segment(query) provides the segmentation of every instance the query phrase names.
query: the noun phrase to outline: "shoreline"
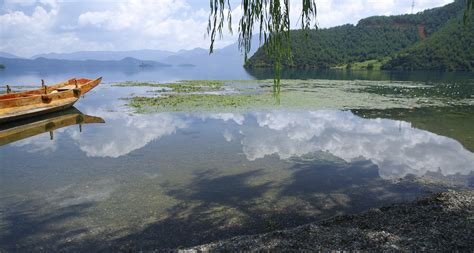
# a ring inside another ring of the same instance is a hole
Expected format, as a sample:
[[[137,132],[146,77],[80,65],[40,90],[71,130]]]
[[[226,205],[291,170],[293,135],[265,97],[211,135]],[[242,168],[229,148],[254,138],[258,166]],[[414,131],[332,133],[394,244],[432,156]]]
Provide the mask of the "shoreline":
[[[426,197],[407,203],[401,203],[367,211],[360,214],[336,216],[327,220],[311,223],[294,228],[276,231],[262,234],[241,236],[188,248],[184,252],[217,251],[249,251],[272,250],[282,251],[331,250],[354,250],[411,251],[415,250],[428,251],[470,251],[474,250],[474,243],[472,239],[474,235],[474,190],[454,191],[449,191],[431,194]]]

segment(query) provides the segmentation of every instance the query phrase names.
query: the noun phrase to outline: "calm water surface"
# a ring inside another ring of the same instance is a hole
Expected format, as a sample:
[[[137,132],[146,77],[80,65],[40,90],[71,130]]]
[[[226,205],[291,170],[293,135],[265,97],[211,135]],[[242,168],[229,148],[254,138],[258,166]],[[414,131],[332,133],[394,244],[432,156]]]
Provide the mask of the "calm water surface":
[[[473,108],[410,110],[361,111],[339,110],[291,110],[283,108],[239,113],[177,113],[133,114],[120,98],[147,93],[148,88],[138,87],[127,88],[110,86],[111,81],[203,79],[198,76],[184,76],[174,72],[159,76],[148,72],[134,75],[97,73],[110,78],[75,105],[83,114],[102,118],[106,123],[86,124],[81,120],[53,131],[15,141],[0,147],[0,251],[111,250],[146,249],[188,246],[241,234],[258,233],[297,225],[330,217],[336,214],[353,213],[384,205],[413,199],[429,191],[451,186],[474,187],[473,115]],[[0,76],[2,82],[28,82],[42,78],[50,82],[59,81],[70,77],[62,73],[50,74],[32,73],[15,76],[9,75]],[[210,76],[216,79],[244,79],[253,77],[244,72],[245,76],[226,77]]]

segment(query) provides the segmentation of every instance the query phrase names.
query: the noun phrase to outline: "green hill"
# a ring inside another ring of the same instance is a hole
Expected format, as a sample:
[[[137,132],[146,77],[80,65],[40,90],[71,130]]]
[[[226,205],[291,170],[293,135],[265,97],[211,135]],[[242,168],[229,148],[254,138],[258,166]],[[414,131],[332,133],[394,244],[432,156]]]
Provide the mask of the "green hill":
[[[415,45],[428,43],[452,18],[462,15],[465,1],[459,0],[445,6],[428,10],[415,14],[409,14],[394,16],[375,16],[360,20],[357,25],[345,25],[331,28],[310,31],[306,39],[302,30],[291,31],[291,39],[293,60],[282,63],[285,67],[306,68],[324,68],[353,66],[358,67],[379,67],[384,63],[383,67],[387,69],[399,66],[390,58],[403,50]],[[246,68],[271,67],[272,63],[266,52],[264,44],[246,63]],[[406,50],[405,55],[410,52]]]
[[[472,48],[474,44],[474,25],[464,26],[460,19],[453,18],[436,33],[424,40],[395,55],[392,59],[388,60],[381,68],[391,70],[423,70],[460,71],[474,71],[474,51]]]

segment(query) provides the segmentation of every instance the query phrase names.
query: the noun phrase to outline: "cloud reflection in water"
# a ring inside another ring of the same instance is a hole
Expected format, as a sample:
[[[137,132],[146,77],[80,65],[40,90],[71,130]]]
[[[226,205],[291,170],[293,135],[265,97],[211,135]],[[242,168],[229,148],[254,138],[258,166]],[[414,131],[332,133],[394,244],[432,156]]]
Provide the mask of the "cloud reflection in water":
[[[426,131],[412,128],[410,123],[385,119],[366,119],[359,117],[348,111],[315,111],[311,112],[303,111],[274,111],[263,113],[253,113],[258,126],[253,129],[246,129],[242,131],[242,139],[243,151],[249,160],[254,160],[274,153],[282,159],[298,156],[318,151],[326,151],[348,162],[362,158],[370,160],[380,168],[380,175],[385,178],[396,177],[402,177],[408,174],[423,175],[429,171],[439,171],[444,175],[450,175],[458,173],[466,175],[474,170],[474,154],[466,150],[460,143],[455,140]]]
[[[191,129],[199,132],[204,129],[225,129],[215,133],[222,136],[223,145],[240,145],[246,158],[251,161],[270,155],[277,155],[282,159],[300,156],[320,151],[327,152],[348,162],[364,159],[369,160],[379,167],[379,173],[383,178],[402,177],[411,174],[420,176],[430,172],[441,172],[444,176],[458,174],[467,175],[474,171],[474,154],[467,150],[456,140],[412,127],[410,123],[386,119],[366,119],[355,115],[349,111],[328,110],[308,111],[296,111],[280,110],[242,114],[236,113],[202,113],[198,114],[166,113],[135,115],[122,112],[110,112],[100,109],[87,111],[88,114],[103,117],[107,123],[96,127],[85,136],[75,128],[68,128],[63,134],[69,135],[84,153],[90,157],[109,157],[116,158],[142,148],[152,141],[174,134],[180,129]],[[46,145],[43,138],[34,138],[15,144],[31,152],[46,150],[53,152],[57,148],[53,141]]]
[[[91,114],[100,116],[105,119],[108,127],[102,128],[98,128],[93,132],[89,138],[82,138],[81,134],[77,131],[70,131],[71,136],[78,144],[81,150],[85,152],[87,156],[96,157],[109,157],[116,158],[127,154],[135,150],[142,148],[151,141],[156,140],[164,136],[174,134],[177,129],[188,128],[190,121],[170,113],[166,113],[145,115],[133,115],[122,112],[113,112],[97,111]]]

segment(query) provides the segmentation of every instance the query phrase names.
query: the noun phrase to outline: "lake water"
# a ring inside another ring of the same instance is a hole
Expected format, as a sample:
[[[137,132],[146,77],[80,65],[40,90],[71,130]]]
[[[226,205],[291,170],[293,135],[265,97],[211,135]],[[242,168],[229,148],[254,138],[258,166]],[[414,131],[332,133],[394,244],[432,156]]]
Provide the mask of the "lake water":
[[[472,106],[441,108],[370,110],[312,110],[281,108],[235,112],[168,112],[149,114],[137,114],[127,107],[124,98],[133,95],[147,94],[148,87],[114,87],[111,83],[130,80],[149,81],[174,81],[184,79],[250,79],[272,77],[265,74],[254,76],[242,69],[222,70],[168,68],[164,69],[126,73],[121,72],[77,73],[76,77],[104,76],[104,83],[86,95],[75,106],[81,113],[103,119],[104,123],[87,124],[87,119],[73,109],[57,116],[71,115],[74,121],[56,129],[59,121],[35,136],[8,140],[9,144],[0,146],[0,251],[81,251],[92,250],[119,251],[189,246],[242,234],[260,233],[294,226],[340,214],[355,213],[393,203],[412,200],[429,192],[445,188],[474,187],[474,110]],[[306,74],[305,78],[362,79],[390,79],[411,80],[433,82],[437,81],[472,84],[473,74],[436,74],[438,78],[425,73],[409,78],[414,73],[346,73],[336,72]],[[0,72],[0,83],[26,85],[44,78],[48,84],[71,78],[71,73],[49,73],[16,73]],[[285,77],[299,76],[292,73]]]

